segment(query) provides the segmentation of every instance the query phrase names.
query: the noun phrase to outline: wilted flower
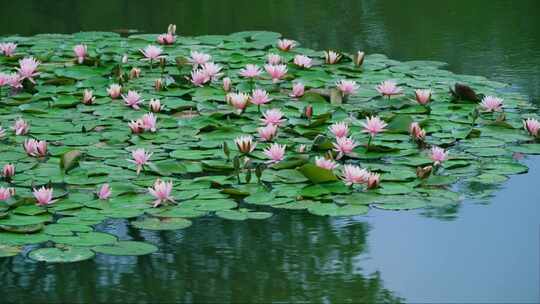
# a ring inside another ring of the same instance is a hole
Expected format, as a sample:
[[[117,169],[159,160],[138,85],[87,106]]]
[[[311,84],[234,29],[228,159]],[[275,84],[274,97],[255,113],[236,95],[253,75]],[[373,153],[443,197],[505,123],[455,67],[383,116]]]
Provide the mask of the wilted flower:
[[[0,43],[0,53],[8,57],[10,57],[14,54],[16,47],[17,49],[17,44],[9,42],[5,43]]]
[[[294,60],[293,59],[294,64],[300,67],[305,68],[310,68],[312,65],[312,59],[307,56],[303,55],[295,55]]]
[[[83,94],[82,103],[88,105],[92,104],[94,102],[95,98],[93,95],[93,91],[86,89],[85,89]]]
[[[107,90],[107,91],[109,95],[112,99],[116,99],[121,96],[121,94],[122,86],[118,84],[111,84]]]
[[[297,82],[298,83],[294,83],[292,88],[292,92],[289,96],[297,98],[303,96],[305,92],[305,87],[303,83]]]
[[[288,51],[295,47],[296,46],[296,42],[292,40],[286,39],[279,39],[277,43],[277,47],[281,50],[284,51]]]
[[[341,80],[337,82],[336,85],[339,91],[341,92],[342,96],[346,96],[349,95],[354,94],[358,88],[358,86],[355,81],[351,80]]]
[[[271,99],[266,91],[262,89],[254,89],[252,92],[252,94],[250,100],[252,104],[259,105],[264,104],[269,102],[273,99]]]
[[[488,112],[497,112],[502,110],[503,104],[503,99],[492,96],[487,96],[482,99],[482,100],[480,104],[485,111]]]
[[[42,187],[38,189],[33,189],[33,194],[37,202],[37,205],[42,206],[48,205],[54,203],[53,199],[52,201],[53,195],[53,188],[48,188]]]
[[[341,60],[342,56],[342,55],[337,52],[333,51],[329,50],[331,51],[325,51],[324,53],[325,59],[325,63],[328,64],[335,64],[337,63]]]
[[[191,64],[196,66],[198,65],[202,65],[210,61],[212,57],[208,54],[202,52],[192,51],[191,52],[191,57],[188,59]]]
[[[146,131],[156,132],[157,128],[157,117],[153,114],[155,113],[148,113],[143,115],[141,120],[143,129]]]
[[[276,143],[274,143],[267,148],[263,150],[263,153],[270,159],[267,163],[277,163],[283,160],[285,155],[285,153],[286,145],[280,145]]]
[[[149,60],[154,60],[159,59],[163,51],[162,48],[159,47],[154,45],[149,45],[144,48],[145,49],[140,49],[140,51],[146,58],[144,59]]]
[[[278,82],[281,79],[285,76],[287,72],[287,68],[286,65],[281,64],[277,65],[272,65],[268,64],[264,66],[264,67],[266,71],[271,77],[274,83]]]
[[[149,186],[148,190],[151,195],[156,199],[153,203],[153,207],[156,207],[168,201],[174,203],[175,203],[174,197],[171,196],[172,189],[173,185],[172,181],[166,182],[163,181],[159,179],[157,179],[154,184],[151,188]]]
[[[348,125],[344,122],[339,122],[332,124],[329,128],[329,129],[334,135],[334,136],[338,138],[343,137],[347,137],[349,132]]]
[[[235,139],[235,143],[237,147],[240,152],[246,154],[252,152],[255,148],[257,144],[253,142],[253,140],[252,136],[240,136]]]
[[[432,91],[429,89],[417,89],[419,90],[415,90],[416,101],[420,104],[423,105],[425,105],[429,103],[431,99]]]
[[[334,151],[338,152],[338,156],[337,159],[341,158],[343,155],[347,155],[352,153],[354,148],[358,145],[357,144],[352,138],[348,137],[338,137],[340,138],[336,138],[336,143],[333,143],[334,149]]]
[[[140,109],[140,106],[139,106],[142,102],[141,96],[135,91],[133,91],[129,90],[127,95],[121,95],[125,103],[125,105],[130,107],[136,110]]]
[[[431,150],[431,154],[430,156],[434,163],[434,165],[439,165],[443,163],[448,157],[448,152],[444,150],[445,149],[439,147],[433,146]]]
[[[106,183],[101,186],[97,193],[98,198],[102,200],[106,200],[110,197],[111,193],[110,185]]]
[[[30,126],[28,123],[28,122],[21,118],[20,118],[15,121],[13,127],[10,129],[14,130],[16,136],[17,135],[25,135],[29,132]]]
[[[38,157],[43,157],[47,155],[47,142],[45,141],[40,141],[33,139],[28,139],[24,141],[23,146],[25,151],[29,156]]]
[[[263,114],[263,119],[261,119],[262,123],[266,125],[270,125],[271,124],[279,126],[286,120],[281,118],[283,118],[283,114],[280,110],[276,108],[277,109],[272,109],[266,110]]]
[[[268,64],[273,65],[277,65],[281,63],[281,59],[282,60],[280,55],[271,53],[272,54],[268,54],[267,59]]]
[[[417,177],[421,179],[423,179],[428,178],[431,173],[433,168],[430,164],[429,166],[421,167],[417,167],[416,172]]]
[[[33,83],[35,83],[34,79],[32,78],[38,75],[37,69],[40,64],[40,62],[36,60],[32,57],[26,57],[26,58],[19,60],[19,68],[17,69],[21,80],[27,79]]]
[[[316,157],[315,159],[315,163],[318,167],[329,170],[332,170],[338,167],[338,163],[331,159],[327,159],[323,157]]]
[[[87,55],[87,46],[83,44],[79,44],[74,46],[73,50],[78,63],[81,64],[84,62],[85,58]]]
[[[362,125],[364,127],[363,132],[368,133],[372,136],[370,137],[375,137],[377,133],[383,132],[385,127],[388,125],[377,116],[371,116],[373,117],[368,117],[366,118],[366,122],[363,122]]]
[[[388,80],[386,80],[376,86],[376,90],[382,95],[384,96],[391,97],[391,96],[401,94],[401,90],[394,81]]]
[[[258,66],[254,64],[247,64],[244,68],[240,70],[239,75],[246,78],[255,78],[259,76],[262,72]]]
[[[143,168],[143,166],[149,163],[149,160],[153,153],[146,152],[144,148],[140,148],[132,151],[132,160],[127,160],[129,161],[136,164],[136,170],[138,176]]]
[[[350,186],[354,184],[359,184],[366,183],[369,177],[370,173],[366,170],[357,166],[348,164],[343,166],[342,173],[342,178],[346,185]]]
[[[267,126],[261,127],[257,129],[259,135],[263,141],[270,141],[274,139],[277,133],[278,128],[277,126],[272,124],[268,124]]]
[[[531,118],[529,118],[523,121],[524,129],[529,132],[529,134],[535,137],[539,137],[540,123],[538,120]]]

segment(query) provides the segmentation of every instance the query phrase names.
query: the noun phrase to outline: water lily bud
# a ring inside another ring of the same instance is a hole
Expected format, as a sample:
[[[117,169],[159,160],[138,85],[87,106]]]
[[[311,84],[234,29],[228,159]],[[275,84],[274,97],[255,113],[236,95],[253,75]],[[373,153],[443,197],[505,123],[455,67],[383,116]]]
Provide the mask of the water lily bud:
[[[167,31],[167,33],[174,35],[176,32],[176,25],[174,24],[169,24]]]
[[[298,146],[297,151],[299,153],[303,153],[305,152],[307,148],[305,144],[300,144],[302,145]]]
[[[256,166],[255,173],[259,183],[261,182],[261,178],[264,170],[265,170],[266,166],[264,164],[260,164]]]
[[[156,91],[160,91],[162,88],[163,83],[162,82],[161,78],[157,78],[159,79],[156,79],[154,83],[154,87]]]
[[[139,78],[140,76],[141,70],[137,68],[132,68],[130,72],[130,79],[132,79]]]
[[[163,107],[159,99],[151,99],[149,103],[149,107],[152,112],[156,113],[161,111]]]
[[[223,77],[223,88],[225,92],[229,92],[231,88],[231,83],[232,85],[231,79],[229,77],[225,77],[224,79]]]
[[[304,113],[305,117],[309,120],[311,120],[313,113],[313,107],[311,105],[307,105],[304,111]]]
[[[224,141],[222,146],[223,152],[227,159],[229,159],[230,155],[230,152],[227,142]]]
[[[166,58],[164,57],[160,57],[159,60],[160,66],[163,70],[165,68],[166,64]]]
[[[252,169],[247,169],[245,178],[246,182],[246,183],[250,183],[252,177],[251,170]]]
[[[365,53],[361,51],[358,51],[354,58],[354,62],[356,66],[361,66],[363,64],[365,57]]]
[[[123,64],[127,64],[128,62],[128,55],[126,54],[122,57],[121,61]]]
[[[240,160],[238,156],[235,156],[233,160],[233,163],[235,171],[238,172],[240,168]]]

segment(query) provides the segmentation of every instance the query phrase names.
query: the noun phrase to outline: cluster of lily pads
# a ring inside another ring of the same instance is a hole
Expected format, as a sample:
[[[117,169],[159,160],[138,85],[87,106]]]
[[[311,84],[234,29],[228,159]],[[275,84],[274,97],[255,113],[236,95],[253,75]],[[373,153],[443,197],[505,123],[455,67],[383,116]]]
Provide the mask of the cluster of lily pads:
[[[113,235],[95,231],[95,225],[111,219],[128,219],[133,227],[150,230],[174,230],[189,227],[194,217],[215,216],[230,220],[267,219],[274,209],[303,210],[316,215],[341,216],[364,215],[372,208],[395,210],[457,206],[464,197],[486,197],[511,174],[524,173],[528,168],[516,160],[523,154],[539,154],[537,109],[521,95],[505,90],[506,85],[482,77],[457,75],[442,69],[444,63],[429,61],[398,62],[379,54],[348,53],[310,50],[273,32],[255,31],[193,37],[178,36],[172,24],[166,34],[121,36],[111,32],[83,32],[70,35],[46,34],[29,37],[11,36],[0,40],[0,164],[3,168],[0,189],[0,256],[15,256],[27,245],[41,244],[27,255],[34,260],[54,262],[77,261],[91,258],[97,253],[124,255],[150,254],[158,248],[143,242],[119,240]]]

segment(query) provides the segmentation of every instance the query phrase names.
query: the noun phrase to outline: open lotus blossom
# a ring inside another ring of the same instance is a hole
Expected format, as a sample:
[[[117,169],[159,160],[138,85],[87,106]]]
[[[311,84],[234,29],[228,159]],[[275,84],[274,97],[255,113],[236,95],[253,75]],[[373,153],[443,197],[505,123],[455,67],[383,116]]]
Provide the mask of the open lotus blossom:
[[[356,66],[361,66],[363,64],[365,57],[365,53],[361,51],[358,51],[356,55],[354,57],[354,62]]]
[[[439,165],[443,163],[448,157],[448,151],[446,151],[442,148],[435,146],[434,145],[431,149],[431,153],[430,156],[434,163],[434,165]]]
[[[430,101],[431,100],[432,92],[430,89],[417,89],[416,91],[415,89],[415,94],[416,100],[419,104],[423,105],[427,105]]]
[[[141,119],[138,120],[129,122],[128,125],[130,129],[133,134],[139,134],[143,132],[144,130],[143,123]]]
[[[342,55],[337,52],[331,50],[329,51],[325,51],[324,53],[325,59],[325,63],[328,64],[335,64],[339,62],[341,60],[342,56]]]
[[[287,68],[286,65],[281,64],[277,65],[272,65],[268,64],[264,66],[264,67],[266,71],[271,77],[274,83],[276,83],[285,76],[287,72]]]
[[[174,199],[171,195],[172,190],[173,186],[173,181],[165,182],[159,179],[157,179],[154,184],[153,187],[149,187],[148,190],[151,195],[156,199],[153,203],[153,207],[156,207],[162,204],[167,202],[176,203]]]
[[[342,96],[352,95],[353,94],[358,90],[358,86],[356,82],[352,80],[341,80],[336,83],[337,89],[341,92]]]
[[[343,166],[342,173],[342,179],[346,185],[351,186],[354,184],[361,184],[366,183],[368,179],[370,174],[367,170],[354,165],[347,164]]]
[[[174,43],[176,40],[176,36],[172,33],[168,33],[164,34],[161,34],[157,36],[156,41],[160,44],[165,45],[169,45],[174,44]]]
[[[25,79],[22,76],[17,73],[10,73],[12,74],[8,75],[7,82],[11,88],[15,89],[19,89],[23,87],[22,85],[22,81]]]
[[[367,181],[366,181],[368,190],[369,189],[374,189],[378,187],[380,183],[380,174],[371,172],[368,175]]]
[[[307,56],[303,55],[295,55],[294,59],[293,61],[296,66],[303,68],[310,68],[312,65],[312,59]]]
[[[339,137],[341,138],[336,138],[336,142],[334,144],[333,142],[334,150],[334,151],[338,152],[337,160],[338,159],[340,159],[343,155],[347,155],[352,153],[357,144],[352,138],[348,137]]]
[[[112,99],[116,99],[120,97],[121,95],[122,86],[118,84],[111,84],[107,90],[107,92]]]
[[[303,96],[305,93],[305,87],[303,83],[299,82],[295,83],[294,83],[292,88],[292,92],[289,96],[297,98]]]
[[[28,122],[21,118],[20,118],[15,121],[13,127],[10,129],[14,130],[16,136],[17,135],[24,135],[28,134],[29,130],[30,130],[30,126]]]
[[[192,56],[188,59],[191,64],[195,66],[201,66],[206,63],[210,61],[212,59],[211,55],[202,52],[192,51],[191,50],[190,56]]]
[[[130,107],[136,110],[138,110],[140,109],[140,105],[142,102],[143,101],[141,97],[138,92],[129,90],[127,95],[121,95],[124,101],[125,105]]]
[[[9,179],[15,175],[15,166],[12,164],[5,164],[2,170],[2,174],[4,177],[5,178],[9,180]]]
[[[45,141],[40,141],[33,139],[28,139],[24,141],[23,146],[25,151],[29,156],[36,157],[43,157],[47,155],[47,142]]]
[[[202,70],[207,76],[210,80],[217,80],[222,74],[220,72],[222,68],[221,66],[212,62],[207,62],[202,65]]]
[[[332,124],[329,128],[329,130],[333,133],[336,138],[345,137],[347,137],[349,131],[348,124],[344,122],[339,122]]]
[[[32,57],[27,57],[20,60],[19,61],[19,68],[17,69],[21,80],[27,79],[33,83],[35,83],[34,79],[38,74],[37,69],[40,64],[41,63]]]
[[[43,206],[49,205],[55,202],[52,200],[53,196],[53,188],[48,188],[42,187],[38,189],[33,189],[33,194],[36,200],[38,206]]]
[[[332,170],[338,167],[339,164],[333,160],[322,157],[316,157],[315,159],[315,163],[318,167],[329,170]]]
[[[139,175],[145,164],[146,166],[149,162],[149,160],[153,153],[148,152],[143,149],[144,148],[139,148],[132,151],[132,160],[127,160],[129,161],[136,164],[136,171],[137,175]]]
[[[389,98],[394,95],[398,95],[401,94],[402,90],[397,85],[394,81],[390,80],[386,80],[376,86],[376,89],[380,94]]]
[[[296,46],[296,42],[294,40],[286,39],[279,39],[277,43],[277,47],[281,50],[284,51],[288,51],[292,49]]]
[[[270,159],[267,163],[277,163],[283,160],[285,155],[286,145],[280,145],[276,143],[274,143],[262,151],[264,153],[266,157]]]
[[[252,104],[259,105],[264,104],[269,102],[273,99],[271,99],[266,91],[262,89],[254,89],[252,92],[250,100]]]
[[[272,53],[269,53],[267,57],[267,63],[271,65],[277,65],[281,63],[282,59],[280,55]]]
[[[159,99],[151,99],[149,103],[149,107],[151,111],[156,113],[160,112],[163,108]]]
[[[154,113],[148,113],[143,115],[141,120],[142,122],[142,126],[145,131],[156,132],[157,128],[157,118]]]
[[[495,112],[502,111],[503,103],[503,99],[501,98],[496,97],[492,96],[487,96],[482,99],[482,100],[480,104],[484,111],[489,112]]]
[[[0,139],[4,138],[6,135],[6,130],[0,126]]]
[[[230,78],[229,77],[225,77],[224,79],[223,77],[223,88],[225,92],[229,92],[230,91],[232,86],[232,82]]]
[[[188,80],[192,81],[190,82],[196,86],[202,86],[206,83],[210,81],[211,78],[208,75],[205,70],[201,69],[196,69],[191,72],[191,79]]]
[[[140,52],[146,57],[145,60],[151,60],[149,61],[157,60],[160,58],[163,51],[162,48],[154,45],[149,45],[144,48],[145,49],[140,49]]]
[[[11,188],[0,187],[0,201],[5,201],[9,200],[12,196],[14,192],[14,190],[15,189]]]
[[[130,71],[130,79],[132,79],[139,78],[141,73],[141,69],[133,67]]]
[[[377,134],[384,131],[384,129],[387,125],[386,123],[377,116],[373,116],[371,117],[367,117],[365,122],[362,123],[363,128],[364,126],[363,132],[368,133],[369,133],[372,138],[376,136],[376,134]]]
[[[269,124],[267,126],[261,127],[257,129],[259,135],[263,141],[272,141],[276,136],[278,129],[277,125]]]
[[[85,89],[83,93],[82,103],[88,105],[92,104],[95,100],[95,98],[93,95],[93,91],[86,89]]]
[[[285,123],[285,119],[281,119],[283,118],[283,114],[279,109],[275,108],[276,109],[271,109],[267,110],[263,113],[263,117],[261,120],[264,125],[270,125],[270,124],[278,126],[280,126],[284,121]]]
[[[5,56],[9,57],[13,56],[14,53],[16,48],[17,48],[17,44],[9,42],[5,43],[0,43],[0,53],[1,53]]]
[[[415,140],[420,141],[424,140],[426,135],[426,131],[425,130],[421,128],[418,122],[412,122],[410,125],[409,130],[411,137]]]
[[[527,119],[523,121],[524,128],[531,136],[538,137],[539,135],[540,126],[540,122],[536,119],[530,118]]]
[[[111,195],[111,190],[110,185],[106,183],[101,186],[97,193],[98,198],[102,200],[107,200]]]
[[[259,77],[262,72],[258,65],[252,64],[247,64],[244,68],[240,70],[239,75],[246,78],[254,78]]]
[[[237,147],[240,152],[245,154],[250,153],[254,150],[257,144],[253,142],[253,137],[251,136],[240,136],[235,139],[235,143]]]
[[[78,63],[81,64],[84,62],[85,58],[87,55],[87,46],[83,44],[77,44],[79,45],[75,45],[73,49],[75,57]]]
[[[226,100],[236,109],[242,111],[248,106],[248,104],[250,97],[248,94],[244,93],[235,93],[231,92],[226,95]]]

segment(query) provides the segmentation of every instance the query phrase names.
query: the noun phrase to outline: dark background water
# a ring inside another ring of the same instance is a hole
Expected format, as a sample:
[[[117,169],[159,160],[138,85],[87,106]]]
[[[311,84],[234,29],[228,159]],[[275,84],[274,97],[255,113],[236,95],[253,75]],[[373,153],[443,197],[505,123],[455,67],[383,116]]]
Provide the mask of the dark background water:
[[[367,217],[327,218],[292,212],[279,213],[267,221],[238,223],[216,219],[200,219],[184,231],[157,233],[134,230],[125,224],[109,223],[101,228],[113,230],[125,238],[143,239],[155,243],[161,250],[151,256],[114,258],[102,255],[92,261],[66,265],[51,265],[29,262],[21,257],[0,260],[0,279],[4,300],[26,302],[64,301],[141,302],[146,301],[233,302],[305,301],[333,303],[398,301],[411,302],[490,302],[510,303],[539,301],[540,237],[540,161],[533,157],[523,160],[530,168],[529,174],[512,177],[490,200],[482,203],[467,201],[449,218],[432,217],[421,211],[402,212],[372,211]],[[513,84],[514,89],[530,96],[532,102],[540,103],[540,1],[449,0],[445,1],[411,0],[407,1],[345,0],[235,0],[162,1],[116,0],[26,0],[22,1],[0,0],[0,35],[58,32],[67,33],[85,30],[137,29],[146,32],[164,32],[168,23],[176,23],[181,35],[217,34],[254,29],[278,31],[312,48],[384,53],[397,60],[431,59],[449,62],[449,69],[457,73],[480,75]]]

